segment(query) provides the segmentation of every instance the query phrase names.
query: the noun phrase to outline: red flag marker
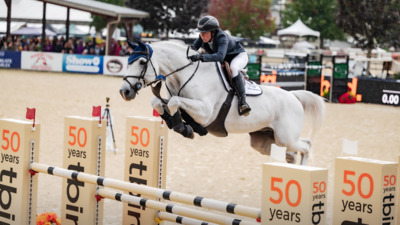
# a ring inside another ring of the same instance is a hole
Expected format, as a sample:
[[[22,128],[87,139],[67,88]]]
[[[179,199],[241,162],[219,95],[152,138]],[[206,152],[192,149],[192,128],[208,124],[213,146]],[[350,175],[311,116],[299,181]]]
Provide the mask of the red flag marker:
[[[32,108],[27,108],[26,117],[26,119],[33,120],[33,129],[35,126],[35,115],[36,109],[34,108],[30,109]]]
[[[101,106],[93,106],[92,115],[94,117],[99,117],[99,124],[101,124]]]
[[[158,112],[154,109],[153,110],[153,116],[158,117],[160,116]]]

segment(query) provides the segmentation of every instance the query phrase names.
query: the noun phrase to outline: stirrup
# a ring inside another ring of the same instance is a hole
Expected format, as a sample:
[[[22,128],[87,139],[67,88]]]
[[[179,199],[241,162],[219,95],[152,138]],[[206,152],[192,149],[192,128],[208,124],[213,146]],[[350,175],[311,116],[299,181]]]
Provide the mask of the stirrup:
[[[242,115],[244,116],[248,116],[250,113],[251,109],[246,102],[245,104],[239,105],[238,112],[239,110],[239,115],[242,116]]]

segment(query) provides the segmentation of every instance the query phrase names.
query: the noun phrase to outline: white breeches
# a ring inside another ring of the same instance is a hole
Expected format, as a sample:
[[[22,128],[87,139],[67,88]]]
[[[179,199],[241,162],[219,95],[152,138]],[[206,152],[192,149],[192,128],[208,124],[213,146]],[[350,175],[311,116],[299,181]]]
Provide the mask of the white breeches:
[[[239,72],[245,68],[248,62],[248,56],[246,52],[243,52],[239,54],[231,61],[230,66],[232,72],[232,76],[235,77],[239,74]]]

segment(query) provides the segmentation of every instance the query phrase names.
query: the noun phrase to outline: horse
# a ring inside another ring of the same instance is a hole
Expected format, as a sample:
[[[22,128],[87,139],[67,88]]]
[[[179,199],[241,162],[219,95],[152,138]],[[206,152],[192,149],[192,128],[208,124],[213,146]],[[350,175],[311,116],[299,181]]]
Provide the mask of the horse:
[[[151,86],[155,96],[150,103],[170,128],[188,138],[194,138],[193,131],[203,136],[209,132],[216,136],[226,136],[230,133],[250,133],[250,146],[264,155],[270,155],[272,143],[282,147],[286,147],[286,161],[290,163],[296,163],[296,153],[301,152],[301,164],[306,164],[311,145],[311,138],[322,126],[325,113],[325,104],[323,98],[306,90],[287,91],[277,87],[258,85],[262,91],[261,95],[247,97],[247,103],[253,108],[248,116],[239,116],[237,110],[237,97],[232,95],[232,91],[225,88],[215,62],[191,62],[188,58],[188,54],[198,53],[183,44],[170,41],[162,41],[149,44],[138,41],[138,45],[128,42],[133,50],[128,60],[128,69],[120,88],[120,93],[124,100],[128,101],[133,100],[142,87]],[[309,138],[300,138],[306,116],[310,117],[312,125]],[[166,88],[166,98],[161,97],[159,92],[162,82]],[[221,116],[222,108],[225,108],[225,117]],[[226,101],[230,95],[232,102]]]

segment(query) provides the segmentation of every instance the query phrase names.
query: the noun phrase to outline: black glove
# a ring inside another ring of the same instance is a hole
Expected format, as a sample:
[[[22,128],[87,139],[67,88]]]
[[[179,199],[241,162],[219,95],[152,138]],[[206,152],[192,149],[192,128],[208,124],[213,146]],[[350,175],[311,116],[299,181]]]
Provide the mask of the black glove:
[[[195,62],[203,59],[203,56],[200,54],[195,55],[189,56],[189,59],[193,62]]]

